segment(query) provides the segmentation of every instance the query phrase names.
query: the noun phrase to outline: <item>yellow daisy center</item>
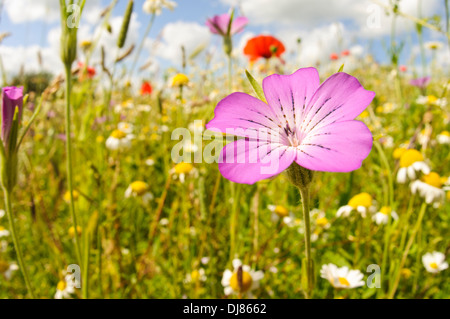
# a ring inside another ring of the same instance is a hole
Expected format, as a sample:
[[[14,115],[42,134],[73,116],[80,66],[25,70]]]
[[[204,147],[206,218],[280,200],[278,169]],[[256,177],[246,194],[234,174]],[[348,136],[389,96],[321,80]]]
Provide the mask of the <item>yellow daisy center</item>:
[[[350,286],[350,284],[346,278],[344,277],[339,277],[338,280],[341,285],[348,287]]]
[[[4,231],[5,229],[5,227],[1,226],[0,227],[0,231]]]
[[[63,197],[66,202],[70,202],[70,193],[68,190],[64,195]],[[72,194],[73,194],[73,199],[74,201],[78,200],[79,196],[79,195],[78,191],[74,190]]]
[[[57,290],[64,291],[67,285],[68,284],[64,281],[59,281],[57,285]]]
[[[438,100],[437,97],[436,97],[432,95],[431,95],[427,97],[428,101],[428,103],[432,104],[436,102]]]
[[[172,81],[172,86],[183,86],[188,84],[189,82],[189,78],[184,74],[180,73],[176,75],[175,75]]]
[[[325,217],[320,217],[322,218],[318,218],[316,221],[317,225],[324,227],[325,226],[328,224],[328,219]]]
[[[193,272],[192,270],[191,276],[191,280],[195,282],[199,280],[200,278],[200,274],[198,270],[194,270]]]
[[[139,196],[144,194],[147,191],[148,187],[147,183],[140,181],[134,181],[136,182],[131,183],[130,188],[131,186],[131,190],[136,194],[139,195]]]
[[[407,149],[402,147],[400,148],[396,148],[393,153],[393,157],[396,159],[398,159],[405,153]]]
[[[432,263],[431,262],[429,266],[433,269],[438,269],[438,267],[437,263],[433,262]]]
[[[381,213],[385,215],[389,215],[391,212],[391,208],[387,206],[383,206],[380,210],[380,214]]]
[[[277,205],[274,210],[275,213],[281,217],[285,217],[289,215],[289,211],[284,207],[280,205]]]
[[[118,139],[122,139],[126,137],[126,134],[122,131],[117,129],[115,130],[111,133],[111,137]]]
[[[440,176],[436,173],[435,172],[431,172],[431,173],[422,177],[422,181],[428,184],[437,188],[441,188],[442,185]]]
[[[408,149],[401,155],[400,160],[400,166],[403,167],[408,167],[417,162],[423,161],[424,159],[421,153],[418,151],[414,149]]]
[[[234,291],[241,292],[246,292],[250,289],[253,280],[251,276],[248,272],[242,271],[242,289],[240,289],[238,278],[238,274],[237,272],[233,273],[232,277],[230,279],[230,286]]]
[[[350,206],[354,208],[355,208],[359,206],[363,206],[367,208],[371,206],[372,204],[372,199],[371,195],[365,192],[358,194],[351,198],[348,204]]]
[[[450,132],[446,131],[442,131],[439,135],[450,137]]]
[[[189,163],[185,163],[184,162],[177,164],[175,167],[175,173],[180,174],[186,174],[190,172],[193,168],[193,165]]]

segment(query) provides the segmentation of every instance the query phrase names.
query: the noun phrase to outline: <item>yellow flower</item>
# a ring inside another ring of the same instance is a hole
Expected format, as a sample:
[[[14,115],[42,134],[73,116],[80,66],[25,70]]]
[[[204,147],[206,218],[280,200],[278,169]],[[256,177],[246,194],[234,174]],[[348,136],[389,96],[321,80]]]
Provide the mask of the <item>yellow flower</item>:
[[[369,112],[366,110],[365,110],[358,116],[361,118],[365,118],[369,117]]]
[[[73,226],[71,226],[68,231],[70,237],[73,238],[75,237],[75,231]],[[80,236],[82,232],[82,228],[81,227],[77,225],[77,230],[78,236]]]
[[[70,202],[70,193],[68,190],[64,195],[63,197],[65,202]],[[74,190],[72,194],[73,194],[73,200],[75,201],[79,199],[79,192],[75,190]]]
[[[284,207],[280,205],[277,205],[274,210],[275,213],[281,217],[285,217],[289,215],[289,211]]]
[[[328,223],[328,219],[326,217],[322,217],[317,219],[316,220],[316,224],[319,226],[323,227],[327,225]]]
[[[372,205],[372,196],[369,194],[365,192],[358,194],[351,198],[348,204],[350,206],[354,208],[358,208],[356,207],[361,206],[368,208]]]
[[[411,270],[407,268],[403,268],[400,273],[403,278],[408,279],[412,276],[412,272]]]
[[[172,86],[175,87],[179,87],[187,85],[189,82],[189,78],[184,74],[180,73],[176,75],[175,75],[172,80]]]
[[[401,155],[400,160],[400,167],[408,167],[415,163],[416,162],[422,162],[424,159],[421,153],[418,151],[414,149],[408,149]]]
[[[102,144],[104,142],[105,138],[102,136],[97,136],[96,138],[96,142],[100,144]]]

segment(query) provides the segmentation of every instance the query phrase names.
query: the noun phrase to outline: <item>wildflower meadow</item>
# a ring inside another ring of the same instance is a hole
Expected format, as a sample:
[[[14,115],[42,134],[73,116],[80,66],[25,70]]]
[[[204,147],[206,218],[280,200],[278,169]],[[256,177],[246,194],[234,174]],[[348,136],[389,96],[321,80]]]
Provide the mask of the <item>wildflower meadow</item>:
[[[2,76],[0,172],[3,199],[0,203],[0,299],[26,299],[450,299],[449,261],[450,251],[450,2],[413,0],[358,1],[154,0],[9,0],[1,1],[0,70]]]

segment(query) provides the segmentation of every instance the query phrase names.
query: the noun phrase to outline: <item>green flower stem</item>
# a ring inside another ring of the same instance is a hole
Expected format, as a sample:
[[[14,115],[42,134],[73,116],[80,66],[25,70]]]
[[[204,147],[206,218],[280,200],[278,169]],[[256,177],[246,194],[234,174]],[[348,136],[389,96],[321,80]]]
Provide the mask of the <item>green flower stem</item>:
[[[233,200],[232,207],[231,215],[230,230],[230,261],[231,261],[235,258],[236,236],[238,211],[239,197],[241,184],[236,184],[232,182],[230,182],[230,186]]]
[[[72,155],[71,125],[71,104],[70,100],[71,92],[71,71],[70,66],[66,65],[65,69],[66,77],[66,117],[65,121],[66,131],[66,154],[67,175],[68,189],[70,196],[70,211],[72,219],[73,226],[75,230],[75,245],[78,263],[80,265],[82,265],[81,250],[80,241],[77,229],[78,224],[76,215],[75,211],[73,193],[73,178]]]
[[[231,94],[232,90],[232,60],[231,53],[227,55],[228,57],[228,90]]]
[[[301,196],[302,204],[303,215],[305,228],[305,251],[307,267],[306,268],[307,284],[306,297],[309,298],[311,297],[313,286],[313,265],[311,255],[311,243],[310,236],[311,238],[310,219],[309,202],[310,198],[309,193],[309,187],[307,186],[298,188]]]
[[[397,271],[395,280],[391,291],[388,298],[391,299],[393,298],[397,289],[399,282],[401,274],[401,270],[404,266],[408,255],[411,248],[414,242],[416,235],[418,231],[421,226],[424,215],[426,211],[427,205],[425,202],[423,202],[420,210],[418,218],[410,237],[403,254],[402,257],[400,264]]]
[[[19,243],[16,231],[13,214],[12,215],[11,200],[11,195],[10,191],[4,188],[4,197],[7,215],[9,220],[10,230],[13,240],[18,262],[23,276],[28,290],[29,295],[34,299],[35,297],[28,274],[23,258],[22,252]]]

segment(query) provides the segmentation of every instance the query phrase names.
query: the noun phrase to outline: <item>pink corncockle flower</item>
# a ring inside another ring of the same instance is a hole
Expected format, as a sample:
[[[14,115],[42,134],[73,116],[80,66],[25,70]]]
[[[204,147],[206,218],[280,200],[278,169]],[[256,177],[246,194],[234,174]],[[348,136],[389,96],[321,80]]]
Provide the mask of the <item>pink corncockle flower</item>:
[[[227,36],[230,19],[230,15],[227,13],[221,15],[217,15],[212,18],[209,18],[206,23],[212,33],[221,35],[222,36]],[[245,17],[238,17],[233,20],[231,26],[230,32],[230,36],[241,32],[248,23],[248,19]]]
[[[321,84],[318,72],[315,68],[303,68],[290,75],[280,75],[276,74],[266,77],[263,81],[263,89],[267,104],[256,98],[241,92],[233,93],[219,102],[215,110],[215,116],[205,127],[210,130],[245,137],[229,144],[223,148],[219,157],[219,170],[225,178],[238,183],[252,184],[260,180],[272,177],[282,172],[295,162],[304,168],[315,171],[346,172],[357,170],[372,149],[372,134],[365,124],[355,119],[371,102],[376,93],[364,89],[356,78],[342,72],[334,74]]]
[[[421,89],[425,88],[427,86],[431,79],[431,77],[427,76],[425,77],[414,79],[413,78],[410,82],[411,85],[417,87]]]
[[[10,133],[12,128],[15,111],[17,106],[19,111],[18,118],[20,123],[23,106],[23,87],[4,87],[2,90],[2,116],[1,120],[2,124],[1,131],[1,138],[5,146],[8,144],[9,138]]]

